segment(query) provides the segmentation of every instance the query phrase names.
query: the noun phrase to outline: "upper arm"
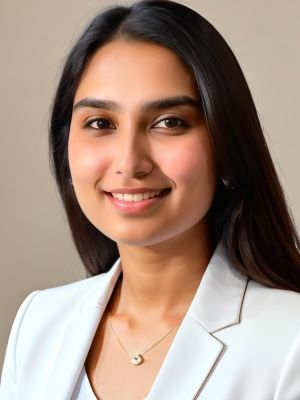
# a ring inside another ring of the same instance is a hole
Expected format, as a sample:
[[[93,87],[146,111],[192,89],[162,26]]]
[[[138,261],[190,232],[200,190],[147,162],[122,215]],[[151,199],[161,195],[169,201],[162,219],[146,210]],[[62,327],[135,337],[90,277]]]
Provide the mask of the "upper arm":
[[[22,322],[28,308],[36,294],[41,292],[37,290],[29,294],[22,303],[18,310],[13,323],[9,337],[7,346],[5,356],[2,372],[0,386],[0,400],[10,400],[14,398],[15,387],[17,379],[17,355],[16,350],[20,328],[21,328]]]
[[[274,400],[300,400],[300,332],[294,342],[289,353],[280,377],[275,393]]]

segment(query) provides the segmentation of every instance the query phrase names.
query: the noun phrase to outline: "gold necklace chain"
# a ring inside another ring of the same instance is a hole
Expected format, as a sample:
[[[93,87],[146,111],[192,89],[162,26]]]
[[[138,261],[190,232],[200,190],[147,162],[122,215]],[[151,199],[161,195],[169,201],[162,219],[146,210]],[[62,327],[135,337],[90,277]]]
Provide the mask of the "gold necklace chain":
[[[124,350],[126,354],[130,356],[131,360],[131,362],[133,365],[137,365],[141,364],[144,360],[143,355],[144,354],[159,344],[166,336],[170,334],[171,330],[172,331],[181,324],[181,322],[174,327],[169,330],[165,335],[152,345],[141,352],[137,354],[129,353],[127,351],[122,344],[115,332],[112,326],[111,321],[111,317],[109,317],[109,323],[111,330],[118,342],[122,349]]]

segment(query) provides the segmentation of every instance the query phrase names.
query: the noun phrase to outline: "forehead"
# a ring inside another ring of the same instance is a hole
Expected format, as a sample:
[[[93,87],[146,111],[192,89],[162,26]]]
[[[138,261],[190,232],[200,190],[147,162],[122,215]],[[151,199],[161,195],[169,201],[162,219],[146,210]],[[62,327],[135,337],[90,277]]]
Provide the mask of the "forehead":
[[[174,52],[163,46],[153,43],[116,40],[105,45],[96,51],[89,63],[81,80],[75,97],[75,101],[87,96],[108,96],[111,98],[119,99],[125,96],[127,101],[144,98],[163,97],[167,95],[187,95],[198,97],[196,85],[192,75],[188,69]]]

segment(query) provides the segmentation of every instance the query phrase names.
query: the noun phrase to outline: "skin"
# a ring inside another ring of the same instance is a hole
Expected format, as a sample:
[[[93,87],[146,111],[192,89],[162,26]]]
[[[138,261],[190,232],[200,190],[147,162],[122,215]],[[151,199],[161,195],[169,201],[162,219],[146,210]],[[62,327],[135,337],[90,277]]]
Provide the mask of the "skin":
[[[68,146],[68,152],[71,175],[76,196],[83,211],[94,226],[117,243],[121,259],[122,273],[114,289],[96,332],[85,363],[88,376],[94,392],[101,399],[115,400],[120,398],[120,389],[124,400],[142,399],[148,393],[183,318],[199,285],[213,251],[210,231],[206,215],[211,206],[216,188],[217,174],[213,146],[201,110],[197,107],[189,105],[170,105],[166,108],[145,108],[146,103],[177,96],[187,96],[199,104],[199,96],[193,77],[173,52],[157,44],[117,40],[105,45],[94,54],[82,78],[75,96]],[[126,214],[115,208],[103,191],[111,191],[121,187],[149,187],[159,189],[169,187],[173,190],[150,209],[134,214]],[[132,366],[126,353],[121,349],[108,324],[108,317],[123,346],[130,352],[142,351],[157,341],[172,328],[171,332],[159,344],[144,355],[145,362],[137,367]],[[109,100],[118,104],[118,108],[109,109],[85,103],[87,98]]]
[[[135,333],[135,344],[144,347],[157,339],[184,316],[198,287],[213,251],[209,226],[205,217],[211,205],[216,188],[217,174],[213,147],[209,133],[200,109],[187,105],[169,107],[165,109],[144,111],[142,107],[145,103],[174,96],[188,96],[196,100],[200,99],[192,75],[172,51],[157,44],[116,40],[99,49],[92,58],[82,78],[75,96],[74,105],[86,98],[108,99],[119,104],[120,110],[109,110],[87,106],[78,106],[73,112],[70,130],[68,150],[70,169],[75,192],[82,210],[95,227],[117,243],[120,254],[123,273],[116,286],[108,308],[113,318],[115,331],[128,338],[130,349],[130,337]],[[172,187],[171,193],[153,207],[137,214],[125,214],[114,207],[103,192],[122,187],[144,187],[159,188]],[[149,331],[150,325],[154,335],[145,343],[145,337],[139,339],[138,332]],[[177,128],[171,128],[166,118],[176,118]],[[87,127],[86,123],[95,117],[100,119],[100,126],[95,121]],[[181,120],[185,121],[189,126],[181,125]]]

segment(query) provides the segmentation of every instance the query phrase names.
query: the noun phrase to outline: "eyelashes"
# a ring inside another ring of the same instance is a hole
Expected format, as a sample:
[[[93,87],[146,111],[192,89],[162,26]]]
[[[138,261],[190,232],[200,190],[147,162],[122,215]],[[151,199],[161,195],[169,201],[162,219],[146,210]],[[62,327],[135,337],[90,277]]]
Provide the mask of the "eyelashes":
[[[89,128],[97,130],[110,129],[115,129],[112,125],[111,121],[109,119],[96,117],[86,121],[83,126],[85,128]]]
[[[165,118],[156,123],[155,126],[156,126],[159,124],[163,123],[170,126],[166,126],[167,129],[172,129],[185,128],[189,128],[189,125],[184,119],[176,117],[169,117]],[[177,125],[176,123],[177,121]]]
[[[152,124],[151,128],[155,128],[171,130],[181,130],[188,129],[190,126],[188,122],[185,119],[173,116],[169,116],[161,119],[153,125]],[[90,129],[98,131],[112,129],[116,129],[115,125],[109,119],[101,117],[93,117],[84,122],[83,128]]]

